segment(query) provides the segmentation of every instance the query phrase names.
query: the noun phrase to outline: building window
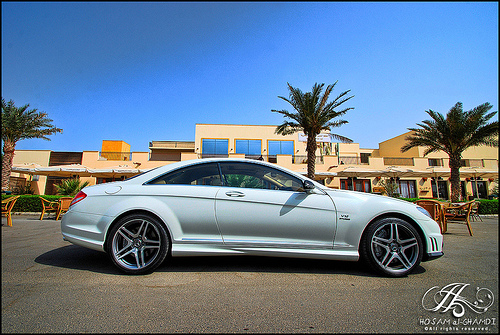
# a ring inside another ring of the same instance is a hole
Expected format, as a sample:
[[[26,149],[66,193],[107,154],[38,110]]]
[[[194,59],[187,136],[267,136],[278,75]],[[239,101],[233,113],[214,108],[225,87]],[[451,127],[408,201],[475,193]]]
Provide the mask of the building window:
[[[404,198],[416,198],[416,191],[415,182],[414,180],[406,181],[400,180],[399,182],[398,180],[399,188],[399,192],[401,197]]]
[[[461,167],[484,167],[483,160],[481,159],[462,159],[461,162]]]
[[[284,141],[270,140],[269,142],[268,140],[269,155],[273,156],[276,155],[280,154],[285,155],[293,155],[294,153],[294,141]]]
[[[215,157],[228,156],[228,144],[229,140],[227,139],[202,139],[202,157],[206,158],[207,157]]]
[[[486,199],[488,194],[487,193],[487,186],[485,181],[471,181],[471,185],[473,193],[473,197],[475,198],[479,198]]]
[[[432,178],[431,182],[433,199],[434,198],[443,199],[448,199],[448,185],[447,181],[442,180],[440,176],[437,181],[435,178]]]
[[[239,154],[243,154],[253,156],[260,156],[261,154],[261,140],[236,140],[235,143],[235,153]]]
[[[350,179],[341,179],[340,181],[341,185],[341,189],[350,190],[354,190],[356,191],[370,193],[371,191],[371,184],[370,180],[358,179],[354,179],[348,178]]]
[[[371,153],[360,153],[360,160],[361,164],[369,164],[369,158],[371,155]]]
[[[428,165],[431,167],[438,167],[443,166],[443,162],[442,159],[428,159]]]
[[[115,176],[117,177],[107,178],[96,178],[96,184],[108,183],[111,182],[118,181],[122,181],[126,179],[126,177],[124,176]]]

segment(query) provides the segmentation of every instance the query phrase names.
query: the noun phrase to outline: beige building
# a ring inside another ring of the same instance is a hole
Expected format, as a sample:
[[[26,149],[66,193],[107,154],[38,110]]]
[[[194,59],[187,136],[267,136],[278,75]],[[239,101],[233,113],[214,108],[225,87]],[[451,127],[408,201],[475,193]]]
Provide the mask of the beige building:
[[[22,150],[17,150],[14,159],[14,166],[28,168],[34,164],[43,167],[53,167],[71,164],[82,164],[89,172],[84,173],[60,172],[56,174],[46,170],[43,174],[12,172],[12,183],[19,187],[24,184],[31,186],[35,194],[54,194],[55,190],[53,185],[63,179],[76,176],[93,184],[125,179],[127,177],[152,168],[174,162],[198,158],[219,157],[228,157],[264,160],[290,169],[299,173],[306,174],[307,167],[306,138],[300,133],[284,136],[275,134],[276,125],[234,125],[196,124],[195,141],[153,141],[149,143],[149,151],[141,152],[130,152],[130,145],[123,141],[103,141],[101,151],[65,152]],[[317,137],[318,146],[316,154],[316,179],[332,188],[349,189],[365,192],[382,193],[381,181],[392,179],[398,183],[400,196],[411,198],[435,198],[448,199],[450,194],[449,171],[449,160],[446,154],[441,152],[423,156],[424,148],[414,148],[404,153],[399,150],[405,142],[406,133],[380,143],[378,149],[361,149],[358,143],[339,143],[333,142],[327,131]],[[495,187],[498,176],[498,149],[484,146],[470,148],[463,154],[463,166],[461,170],[463,198],[472,197],[487,198]]]

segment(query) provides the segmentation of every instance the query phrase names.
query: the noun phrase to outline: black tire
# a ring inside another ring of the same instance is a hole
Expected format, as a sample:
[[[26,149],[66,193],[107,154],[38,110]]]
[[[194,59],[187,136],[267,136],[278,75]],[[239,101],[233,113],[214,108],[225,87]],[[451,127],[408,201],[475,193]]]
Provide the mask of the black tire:
[[[423,254],[423,244],[420,235],[412,225],[402,219],[396,218],[383,218],[372,223],[368,227],[361,241],[360,252],[363,259],[377,272],[393,277],[400,277],[405,276],[412,272],[421,262]]]
[[[151,216],[143,214],[131,214],[120,219],[113,227],[110,231],[106,246],[107,252],[113,263],[122,271],[129,274],[145,274],[151,272],[163,263],[169,251],[170,245],[170,240],[164,226],[155,218]]]

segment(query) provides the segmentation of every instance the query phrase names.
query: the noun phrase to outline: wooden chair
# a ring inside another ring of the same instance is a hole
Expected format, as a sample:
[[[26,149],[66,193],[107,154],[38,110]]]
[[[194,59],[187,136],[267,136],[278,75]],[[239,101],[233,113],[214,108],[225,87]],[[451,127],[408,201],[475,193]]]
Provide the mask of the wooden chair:
[[[56,215],[56,220],[59,220],[60,215],[66,213],[69,208],[69,206],[73,198],[71,197],[61,197],[59,200],[59,206]]]
[[[445,218],[446,222],[453,221],[465,222],[467,226],[470,236],[473,236],[473,234],[470,223],[470,217],[472,210],[472,208],[474,201],[471,201],[459,206],[450,206],[446,208]]]
[[[5,214],[7,218],[7,225],[11,227],[12,227],[12,220],[11,213],[13,206],[14,208],[15,203],[20,196],[19,195],[17,196],[13,196],[2,200],[2,215]]]
[[[41,213],[40,220],[43,220],[44,214],[47,212],[55,212],[57,213],[59,206],[59,202],[57,201],[50,201],[45,199],[41,197],[39,197],[42,203],[42,211]]]
[[[444,214],[443,206],[441,202],[431,199],[423,199],[413,202],[415,203],[428,211],[433,219],[434,220],[439,224],[441,231],[441,233],[445,233],[446,229],[444,222],[445,221]]]
[[[479,202],[478,201],[474,201],[471,212],[470,218],[472,221],[476,221],[476,219],[480,219],[478,220],[483,221],[481,217],[480,218],[478,210],[479,206]]]

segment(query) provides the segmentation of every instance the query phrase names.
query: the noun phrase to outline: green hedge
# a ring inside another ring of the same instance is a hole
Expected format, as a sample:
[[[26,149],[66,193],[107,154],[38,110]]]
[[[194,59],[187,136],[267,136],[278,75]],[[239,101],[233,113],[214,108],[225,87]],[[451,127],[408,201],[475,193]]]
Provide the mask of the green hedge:
[[[478,208],[479,214],[499,214],[499,200],[497,199],[490,200],[484,199],[478,199],[479,203],[480,203]],[[405,200],[411,202],[413,202],[419,200],[427,200],[424,198],[420,199],[416,198],[400,198],[401,200]]]
[[[478,207],[479,214],[499,214],[499,202],[498,198],[493,200],[480,200],[479,209]]]
[[[39,198],[41,197],[47,200],[51,201],[55,201],[64,196],[56,195],[21,195],[17,200],[11,212],[42,212],[42,203]],[[12,195],[6,195],[2,194],[2,200],[9,197],[12,197]]]

